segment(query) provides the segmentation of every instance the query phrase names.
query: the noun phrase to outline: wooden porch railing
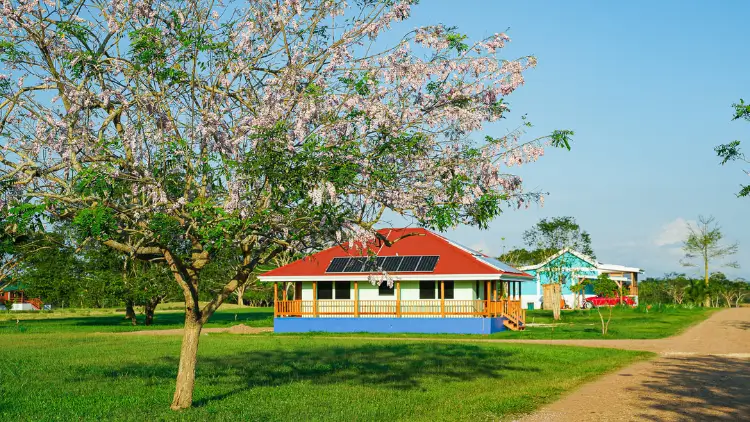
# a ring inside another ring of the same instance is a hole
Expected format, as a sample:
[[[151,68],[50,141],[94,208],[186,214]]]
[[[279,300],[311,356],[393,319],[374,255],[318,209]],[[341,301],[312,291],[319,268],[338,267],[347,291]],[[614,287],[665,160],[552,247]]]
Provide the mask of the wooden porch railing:
[[[38,298],[26,298],[20,295],[10,299],[10,300],[6,301],[6,306],[9,304],[30,304],[36,308],[37,310],[41,310],[45,304]]]
[[[406,317],[435,316],[446,317],[463,316],[488,317],[504,316],[519,327],[525,323],[525,310],[522,309],[520,301],[506,300],[491,301],[481,300],[363,300],[356,301],[352,300],[282,300],[275,303],[274,311],[275,317],[353,316],[368,317],[387,316]]]

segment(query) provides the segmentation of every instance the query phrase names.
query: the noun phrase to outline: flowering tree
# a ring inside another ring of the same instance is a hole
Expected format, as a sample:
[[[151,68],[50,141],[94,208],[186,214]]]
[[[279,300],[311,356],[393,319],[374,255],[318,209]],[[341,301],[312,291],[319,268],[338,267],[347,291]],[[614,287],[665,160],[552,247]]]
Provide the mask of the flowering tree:
[[[135,259],[164,263],[186,298],[185,330],[172,409],[191,406],[198,342],[202,326],[225,300],[247,282],[254,269],[286,250],[302,251],[334,242],[361,244],[377,237],[373,227],[388,209],[429,228],[442,229],[462,223],[484,227],[508,204],[520,207],[541,196],[523,191],[520,177],[508,173],[508,168],[539,159],[546,145],[569,148],[570,131],[556,131],[549,136],[522,143],[520,128],[503,137],[471,142],[469,135],[508,112],[505,98],[524,82],[523,72],[537,64],[533,56],[506,61],[496,56],[509,38],[503,33],[472,43],[453,29],[441,25],[414,29],[393,45],[384,45],[377,38],[395,22],[408,18],[412,1],[361,0],[349,5],[342,0],[261,0],[227,6],[208,0],[67,0],[2,0],[0,11],[0,101],[0,129],[3,151],[0,161],[3,210],[11,210],[23,203],[41,207],[48,218],[71,220],[81,240],[91,239]],[[201,284],[201,271],[222,251],[231,250],[239,258],[221,286],[208,290],[212,298],[204,307],[197,302],[208,286]]]

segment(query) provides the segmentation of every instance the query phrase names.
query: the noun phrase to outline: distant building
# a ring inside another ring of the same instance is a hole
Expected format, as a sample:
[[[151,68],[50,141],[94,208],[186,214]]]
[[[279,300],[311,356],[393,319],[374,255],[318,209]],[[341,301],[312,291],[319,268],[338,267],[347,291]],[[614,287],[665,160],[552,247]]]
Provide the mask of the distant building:
[[[569,287],[577,284],[586,279],[596,279],[601,274],[606,274],[622,288],[623,296],[631,296],[637,303],[638,293],[638,275],[644,271],[639,268],[613,264],[602,264],[595,259],[571,249],[564,249],[543,262],[535,265],[521,267],[520,270],[535,276],[535,283],[522,283],[521,300],[524,307],[528,308],[532,303],[535,308],[541,308],[543,300],[543,285],[550,283],[557,277],[562,276],[565,281],[562,291],[562,297],[567,307],[575,307],[575,296]],[[589,285],[584,292],[584,297],[595,296]]]
[[[23,284],[18,283],[11,283],[0,288],[0,304],[6,308],[10,307],[14,311],[37,311],[43,309],[43,304],[41,300],[37,298],[28,298],[25,293]]]
[[[524,329],[525,313],[518,298],[524,284],[533,284],[534,277],[486,255],[460,245],[436,233],[420,228],[379,229],[379,233],[388,242],[376,242],[354,249],[339,245],[260,275],[259,281],[275,283],[274,332],[306,332],[310,331],[343,332],[465,333],[486,334],[507,329]],[[384,270],[393,281],[392,288],[385,281],[376,286],[368,281],[374,276],[382,276]],[[286,296],[287,288],[278,289],[278,283],[293,284],[291,297]]]

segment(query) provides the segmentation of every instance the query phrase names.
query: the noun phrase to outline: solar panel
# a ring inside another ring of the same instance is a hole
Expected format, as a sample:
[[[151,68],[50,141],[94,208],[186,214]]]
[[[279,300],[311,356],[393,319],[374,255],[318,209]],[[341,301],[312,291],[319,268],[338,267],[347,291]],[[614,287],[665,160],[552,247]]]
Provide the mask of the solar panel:
[[[333,273],[337,273],[342,272],[348,263],[350,258],[333,258],[333,259],[325,272]]]
[[[395,256],[393,257],[386,257],[386,258],[382,265],[382,269],[387,272],[394,272],[398,270],[399,265],[400,265],[403,258],[403,257],[399,256]]]
[[[362,268],[362,272],[375,272],[379,271],[379,267],[377,263],[377,261],[375,257],[368,257],[365,261],[364,265]]]
[[[389,272],[433,272],[440,256],[390,256],[388,257],[347,257],[333,258],[326,271],[328,273],[367,273],[384,271]]]
[[[418,272],[433,272],[440,256],[423,256],[419,262],[415,271]]]
[[[363,267],[367,259],[368,258],[350,258],[348,263],[343,272],[349,273],[358,272],[362,272]]]
[[[411,272],[415,271],[420,260],[421,256],[404,256],[402,262],[398,269],[399,272]]]

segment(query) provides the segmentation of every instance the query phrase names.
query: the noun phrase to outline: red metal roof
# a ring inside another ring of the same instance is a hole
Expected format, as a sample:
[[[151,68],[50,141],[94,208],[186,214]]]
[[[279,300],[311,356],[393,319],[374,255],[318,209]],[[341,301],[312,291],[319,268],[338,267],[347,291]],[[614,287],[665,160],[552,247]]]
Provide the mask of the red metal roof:
[[[424,273],[434,275],[449,274],[453,275],[492,274],[533,278],[529,274],[496,261],[500,266],[491,264],[481,259],[492,259],[488,256],[459,245],[438,234],[422,228],[393,228],[377,230],[391,242],[395,242],[390,247],[381,242],[377,244],[370,244],[367,249],[377,256],[400,256],[439,255],[440,257],[433,272]],[[350,248],[345,244],[335,246],[262,274],[261,277],[282,277],[349,275],[354,273],[325,273],[333,258],[365,256],[369,254],[361,248]],[[414,275],[415,273],[405,273],[393,272],[392,275],[407,274]],[[368,273],[355,273],[363,276]]]

